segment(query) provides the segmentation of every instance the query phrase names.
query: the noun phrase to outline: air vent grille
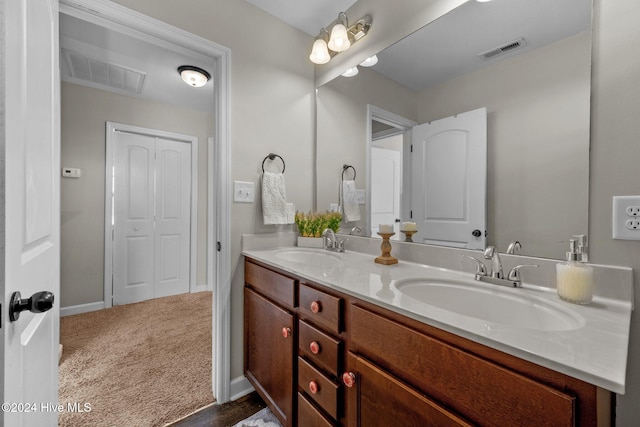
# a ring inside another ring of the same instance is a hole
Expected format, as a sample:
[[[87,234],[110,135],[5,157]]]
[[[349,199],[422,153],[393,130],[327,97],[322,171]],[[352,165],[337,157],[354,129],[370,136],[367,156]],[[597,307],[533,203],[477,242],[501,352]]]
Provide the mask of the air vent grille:
[[[145,73],[114,64],[91,58],[80,53],[62,48],[62,53],[69,67],[70,73],[72,78],[88,81],[97,85],[106,86],[138,94],[142,94],[143,84],[147,73]]]
[[[488,50],[477,55],[486,59],[490,59],[502,54],[512,51],[521,47],[525,46],[527,44],[523,38],[520,38],[505,44],[499,47]]]

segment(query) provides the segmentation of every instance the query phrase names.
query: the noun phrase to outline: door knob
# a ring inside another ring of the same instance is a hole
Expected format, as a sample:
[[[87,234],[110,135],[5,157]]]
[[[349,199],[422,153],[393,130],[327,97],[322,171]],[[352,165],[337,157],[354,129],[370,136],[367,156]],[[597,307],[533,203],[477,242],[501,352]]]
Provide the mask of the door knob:
[[[40,313],[45,312],[52,308],[54,301],[54,297],[53,293],[46,291],[37,292],[27,299],[21,299],[21,295],[19,291],[15,291],[12,295],[9,308],[9,313],[10,321],[17,321],[22,311],[28,310],[34,313]]]
[[[472,231],[472,235],[475,237],[479,237],[483,234],[482,233],[479,229],[476,229]]]

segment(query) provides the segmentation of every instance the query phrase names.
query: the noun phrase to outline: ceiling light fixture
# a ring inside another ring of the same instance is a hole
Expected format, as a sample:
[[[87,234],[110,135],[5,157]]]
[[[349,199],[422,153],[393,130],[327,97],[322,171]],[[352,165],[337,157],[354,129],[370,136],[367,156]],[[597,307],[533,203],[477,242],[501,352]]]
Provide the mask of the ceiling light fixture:
[[[316,64],[325,64],[335,55],[348,49],[354,43],[366,35],[371,26],[371,19],[369,15],[357,21],[354,25],[349,26],[347,17],[344,12],[340,12],[337,19],[330,23],[330,25],[323,29],[315,40],[313,46],[309,59]]]
[[[182,78],[184,82],[193,87],[201,87],[205,85],[212,76],[206,71],[198,67],[187,65],[183,65],[177,69]]]

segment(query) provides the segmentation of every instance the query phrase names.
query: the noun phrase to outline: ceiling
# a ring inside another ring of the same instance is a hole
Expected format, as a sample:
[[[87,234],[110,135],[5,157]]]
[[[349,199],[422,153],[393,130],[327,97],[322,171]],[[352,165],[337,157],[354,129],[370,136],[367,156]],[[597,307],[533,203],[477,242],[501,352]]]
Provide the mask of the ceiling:
[[[457,76],[495,62],[499,57],[490,60],[481,59],[478,54],[521,37],[525,39],[526,46],[500,57],[507,57],[548,44],[591,27],[591,0],[495,0],[487,3],[469,2],[378,54],[380,60],[373,69],[404,86],[416,91],[449,78]],[[213,111],[214,61],[210,58],[175,46],[146,41],[61,13],[60,18],[61,80],[127,95],[150,99],[202,111]],[[244,0],[312,36],[335,19],[340,11],[348,10],[356,0]],[[183,83],[177,71],[179,65],[195,65],[208,71],[213,77],[204,88],[193,88]]]
[[[60,18],[60,58],[61,80],[125,95],[147,99],[191,109],[208,112],[213,111],[214,60],[203,55],[165,43],[146,41],[61,13]],[[184,83],[176,69],[181,65],[194,65],[208,71],[213,77],[204,87],[194,88]]]

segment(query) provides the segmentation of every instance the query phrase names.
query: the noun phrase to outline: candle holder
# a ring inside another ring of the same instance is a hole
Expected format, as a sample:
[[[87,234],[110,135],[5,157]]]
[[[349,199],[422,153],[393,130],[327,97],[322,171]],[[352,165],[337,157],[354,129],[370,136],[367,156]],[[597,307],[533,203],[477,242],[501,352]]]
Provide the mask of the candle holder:
[[[375,263],[386,265],[398,264],[398,260],[394,257],[390,255],[392,247],[389,238],[396,233],[382,233],[378,232],[377,234],[381,236],[382,240],[381,249],[382,255],[376,258],[375,259]]]
[[[418,230],[401,230],[402,233],[405,234],[405,242],[413,242],[412,237],[417,231]]]

